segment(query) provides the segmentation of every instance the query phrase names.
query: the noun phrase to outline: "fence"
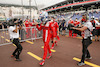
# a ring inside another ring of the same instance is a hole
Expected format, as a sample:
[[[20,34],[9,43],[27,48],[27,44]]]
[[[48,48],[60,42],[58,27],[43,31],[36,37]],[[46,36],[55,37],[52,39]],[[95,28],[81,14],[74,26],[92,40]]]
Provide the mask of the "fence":
[[[20,31],[19,29],[19,33],[20,37],[19,38],[21,42],[29,40],[31,40],[33,43],[33,39],[34,40],[42,38],[42,32],[43,34],[42,30],[40,31],[35,27],[23,27]],[[11,44],[10,39],[10,37],[8,29],[1,29],[0,32],[0,46],[4,45]]]

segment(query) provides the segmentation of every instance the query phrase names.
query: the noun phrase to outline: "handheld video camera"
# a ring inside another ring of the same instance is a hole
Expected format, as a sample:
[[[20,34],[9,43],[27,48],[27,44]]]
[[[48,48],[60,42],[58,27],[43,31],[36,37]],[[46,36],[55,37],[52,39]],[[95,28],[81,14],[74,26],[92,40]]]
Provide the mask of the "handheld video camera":
[[[20,24],[21,25],[23,21],[20,19],[18,19],[18,24]]]
[[[74,33],[75,33],[81,36],[81,31],[75,30],[71,27],[79,28],[79,25],[75,26],[73,24],[69,24],[68,26],[68,30],[72,30],[73,32]]]
[[[7,25],[12,26],[19,24],[18,23],[17,21],[15,24],[15,21],[19,20],[15,18],[16,19],[11,19],[9,20],[9,24]]]

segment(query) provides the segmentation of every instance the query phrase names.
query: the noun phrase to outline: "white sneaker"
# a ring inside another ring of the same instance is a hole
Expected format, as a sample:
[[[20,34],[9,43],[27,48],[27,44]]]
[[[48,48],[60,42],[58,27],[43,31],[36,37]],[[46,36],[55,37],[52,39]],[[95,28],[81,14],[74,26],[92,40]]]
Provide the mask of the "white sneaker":
[[[85,65],[85,63],[84,62],[80,62],[76,65],[81,66]]]

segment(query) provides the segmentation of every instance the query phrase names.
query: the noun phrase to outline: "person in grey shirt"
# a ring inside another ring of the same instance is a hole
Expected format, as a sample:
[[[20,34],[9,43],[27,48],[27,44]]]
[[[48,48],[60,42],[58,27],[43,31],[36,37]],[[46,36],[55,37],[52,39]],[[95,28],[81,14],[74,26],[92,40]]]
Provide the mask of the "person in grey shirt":
[[[92,59],[92,56],[91,58],[90,54],[88,50],[88,46],[92,43],[91,32],[93,29],[92,23],[89,21],[88,20],[87,16],[85,14],[85,21],[84,25],[80,28],[77,28],[73,27],[73,29],[81,31],[82,39],[83,37],[82,44],[82,56],[81,61],[77,64],[80,66],[85,65],[84,60],[87,59]]]

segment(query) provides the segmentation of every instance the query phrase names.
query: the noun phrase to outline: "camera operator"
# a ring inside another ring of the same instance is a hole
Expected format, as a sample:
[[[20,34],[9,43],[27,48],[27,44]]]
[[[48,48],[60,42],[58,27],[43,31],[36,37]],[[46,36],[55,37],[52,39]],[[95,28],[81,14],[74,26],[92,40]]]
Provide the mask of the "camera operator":
[[[74,31],[75,30],[81,31],[82,37],[83,38],[82,43],[82,50],[83,54],[82,55],[81,62],[78,63],[79,66],[85,65],[84,60],[87,59],[92,59],[92,56],[91,58],[90,54],[88,50],[88,46],[92,43],[91,36],[91,32],[93,29],[92,30],[93,27],[90,21],[88,21],[88,19],[86,15],[85,15],[84,19],[84,23],[83,27],[79,28],[77,28],[73,27]]]
[[[10,23],[10,26],[8,30],[9,30],[10,38],[11,42],[15,44],[17,48],[15,50],[12,54],[11,57],[15,57],[15,61],[21,61],[21,58],[20,60],[19,56],[23,48],[22,47],[19,41],[19,29],[21,29],[21,26],[18,27],[18,19],[14,18],[16,19],[14,19],[8,23]]]

